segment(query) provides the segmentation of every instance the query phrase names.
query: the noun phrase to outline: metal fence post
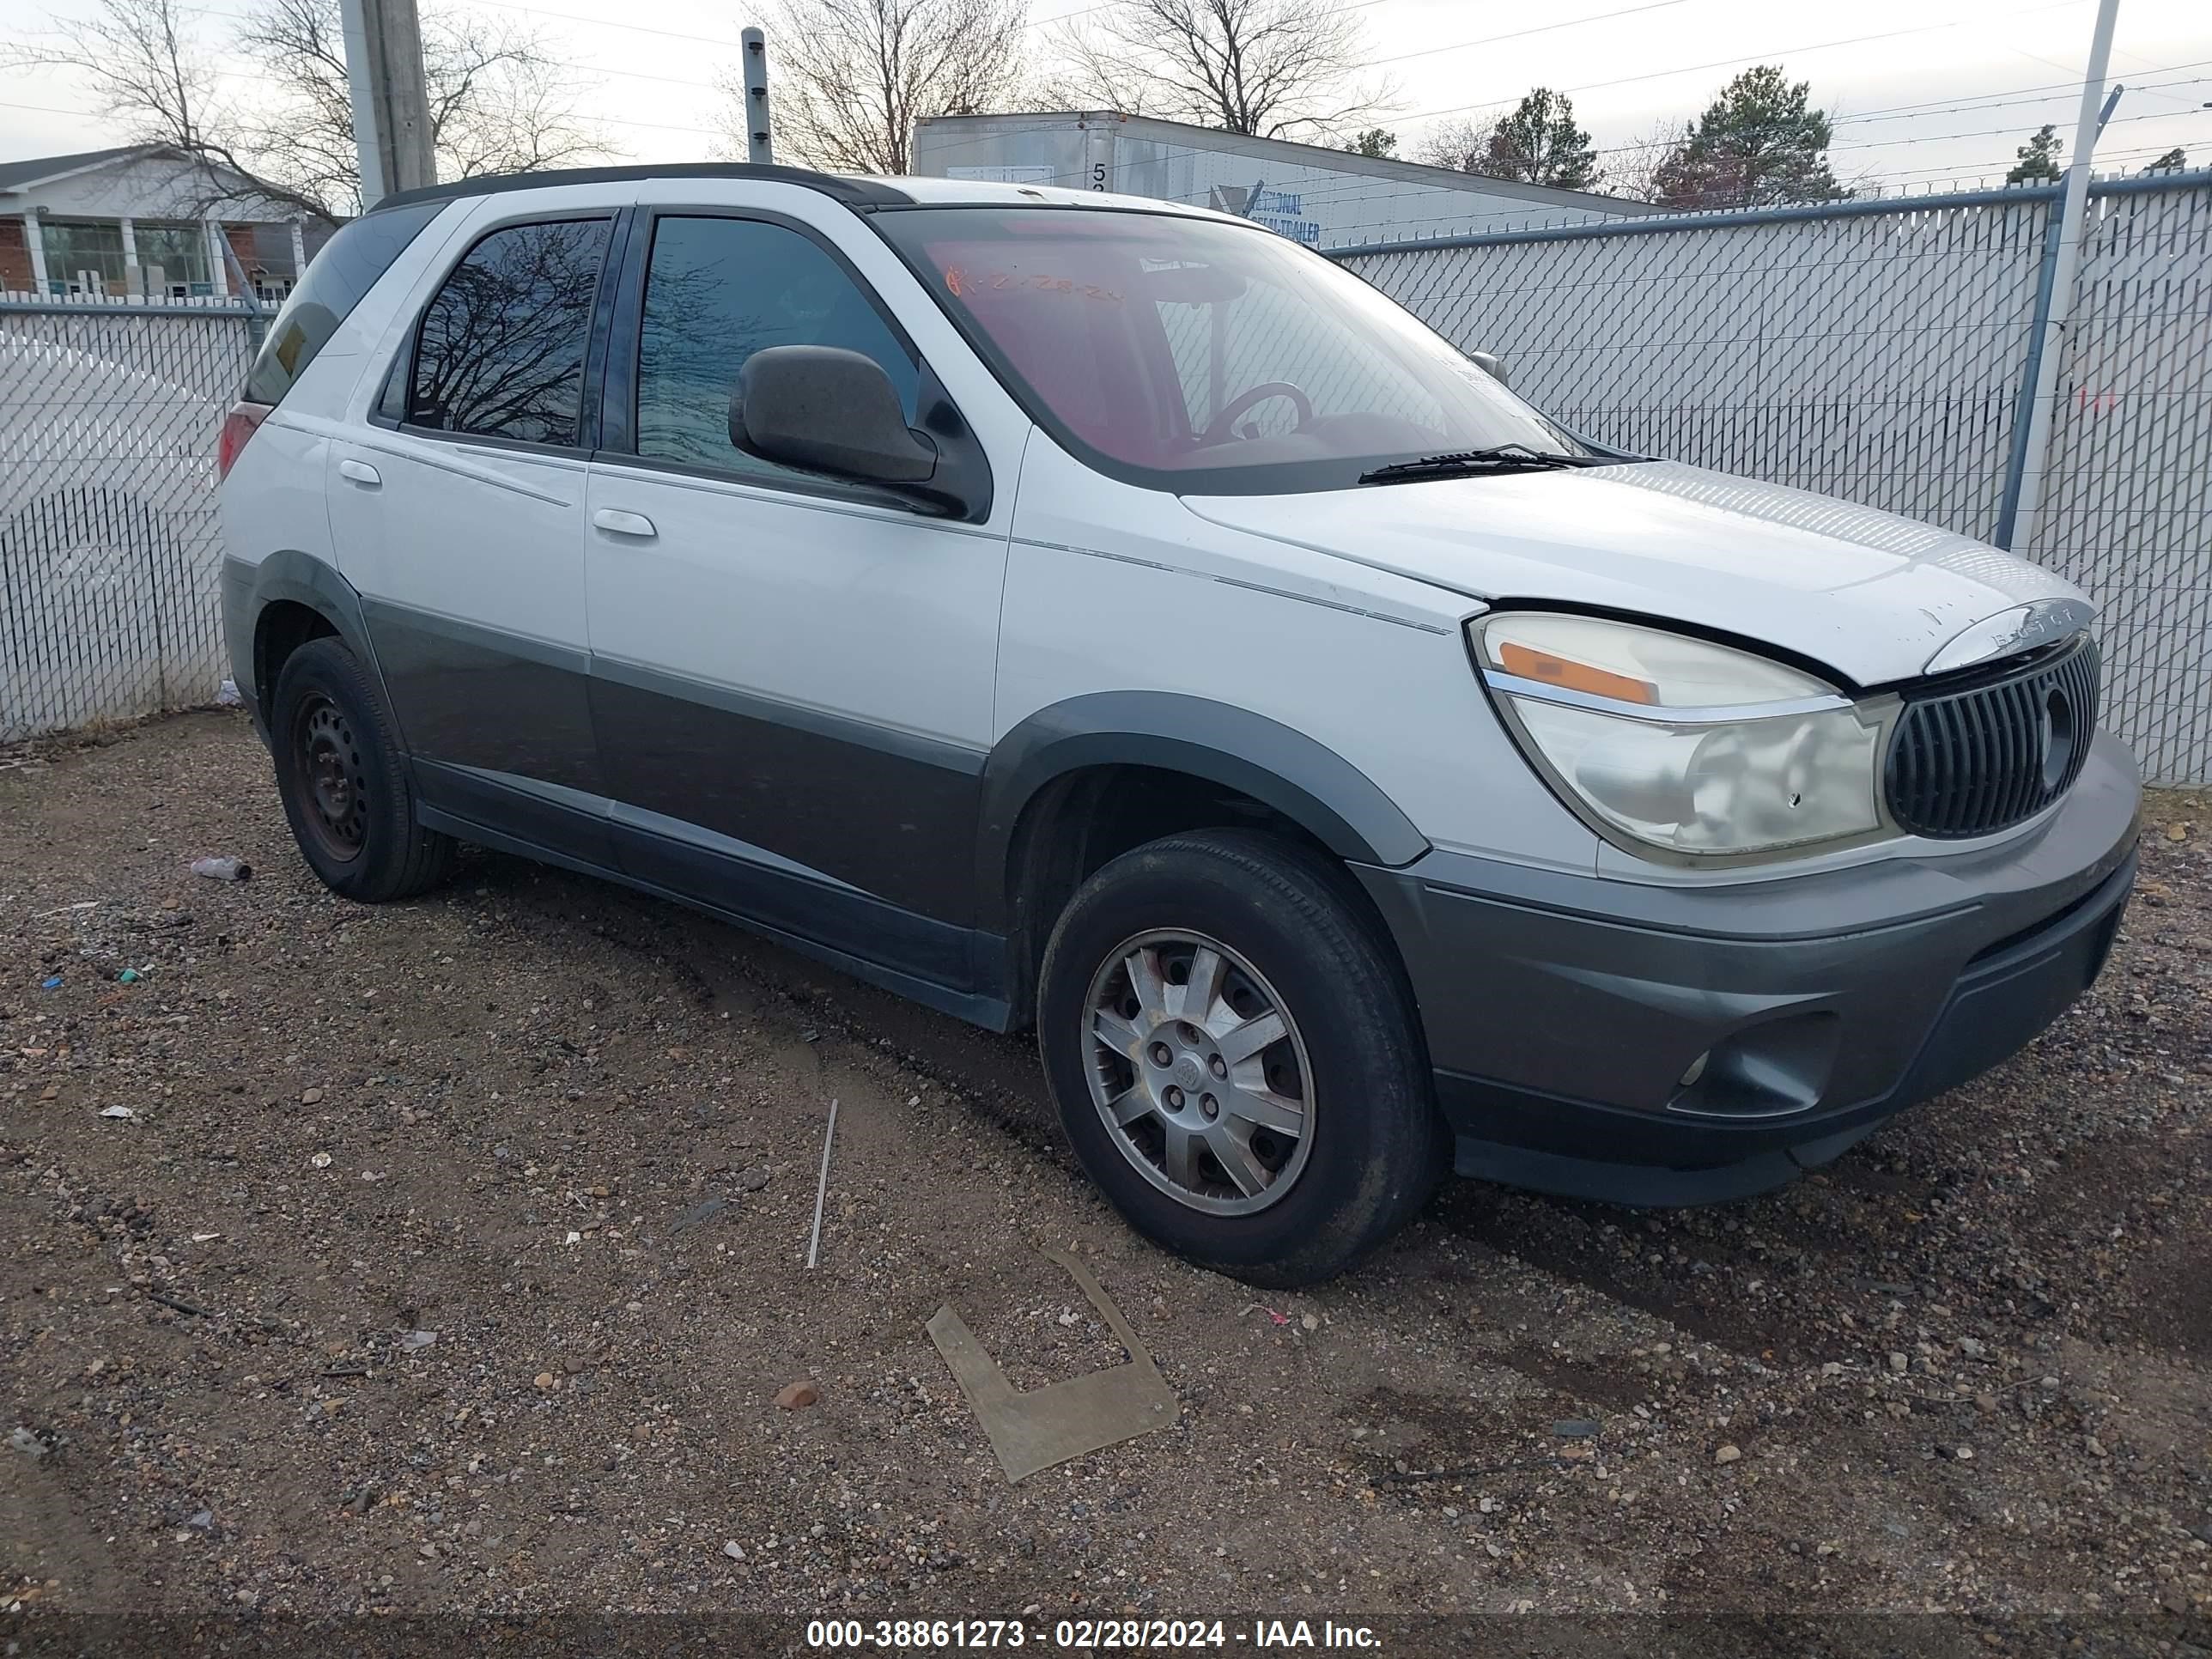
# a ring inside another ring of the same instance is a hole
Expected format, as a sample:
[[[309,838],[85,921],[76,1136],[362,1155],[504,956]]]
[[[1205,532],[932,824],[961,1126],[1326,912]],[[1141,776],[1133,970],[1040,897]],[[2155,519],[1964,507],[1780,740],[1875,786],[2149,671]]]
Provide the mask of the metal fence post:
[[[2029,443],[2050,318],[2064,219],[2059,201],[2048,206],[2036,295],[2015,410],[1998,518],[1991,539],[1996,545],[2009,550],[2013,545],[2021,489],[2029,452]]]
[[[2056,343],[2071,320],[2094,156],[2118,0],[2100,0],[2076,125],[2072,163],[2066,174],[2063,196],[2058,206],[2059,235],[2051,272],[2048,302],[2040,306],[2032,346],[2027,426],[2015,458],[2016,478],[2009,477],[1997,544],[2011,550],[2019,537],[2021,520],[2032,521],[2043,499],[2059,363]]]
[[[236,284],[241,306],[246,313],[248,336],[257,351],[265,337],[267,325],[266,318],[249,275],[239,259],[226,232],[217,225],[217,239],[224,253],[226,264]]]

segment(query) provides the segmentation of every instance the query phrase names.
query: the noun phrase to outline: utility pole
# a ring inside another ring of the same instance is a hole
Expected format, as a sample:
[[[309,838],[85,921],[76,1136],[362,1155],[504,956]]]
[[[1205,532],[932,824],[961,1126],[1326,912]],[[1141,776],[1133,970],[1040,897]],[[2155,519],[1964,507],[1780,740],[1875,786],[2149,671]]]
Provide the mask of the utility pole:
[[[437,183],[416,0],[341,0],[345,50],[355,133],[358,148],[364,210],[387,195]]]
[[[763,166],[773,161],[766,45],[763,29],[750,26],[741,32],[741,61],[745,89],[745,111],[749,161]]]
[[[2094,149],[2103,123],[2100,116],[2119,0],[2100,0],[2087,62],[2070,158],[2058,204],[2058,233],[2047,291],[2029,347],[2030,386],[2026,424],[2015,464],[2016,489],[2002,510],[1996,541],[2007,549],[2032,548],[2042,497],[2045,491],[2060,357],[2074,306]]]

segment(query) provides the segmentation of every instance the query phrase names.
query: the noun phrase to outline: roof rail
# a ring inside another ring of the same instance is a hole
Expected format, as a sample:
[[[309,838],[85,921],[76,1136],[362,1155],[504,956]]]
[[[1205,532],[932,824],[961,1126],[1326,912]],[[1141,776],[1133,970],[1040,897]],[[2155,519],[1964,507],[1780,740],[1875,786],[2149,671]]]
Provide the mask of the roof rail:
[[[910,204],[912,198],[880,180],[838,175],[781,165],[740,163],[680,163],[544,171],[477,177],[393,193],[382,198],[368,212],[426,202],[447,200],[521,190],[683,178],[771,180],[813,189],[858,210],[875,206]]]

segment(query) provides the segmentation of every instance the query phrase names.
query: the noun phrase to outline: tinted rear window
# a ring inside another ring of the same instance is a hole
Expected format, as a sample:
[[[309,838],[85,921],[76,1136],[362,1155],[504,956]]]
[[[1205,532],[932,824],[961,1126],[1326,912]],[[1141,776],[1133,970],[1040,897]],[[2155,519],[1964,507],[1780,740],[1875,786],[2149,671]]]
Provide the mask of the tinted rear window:
[[[611,229],[609,220],[597,219],[519,224],[495,229],[478,240],[432,299],[419,325],[406,420],[412,426],[539,444],[574,447],[579,441],[583,374],[591,317]]]
[[[247,375],[244,396],[252,402],[277,404],[355,307],[416,235],[447,204],[441,199],[368,214],[342,227],[313,258],[304,277],[278,313]]]

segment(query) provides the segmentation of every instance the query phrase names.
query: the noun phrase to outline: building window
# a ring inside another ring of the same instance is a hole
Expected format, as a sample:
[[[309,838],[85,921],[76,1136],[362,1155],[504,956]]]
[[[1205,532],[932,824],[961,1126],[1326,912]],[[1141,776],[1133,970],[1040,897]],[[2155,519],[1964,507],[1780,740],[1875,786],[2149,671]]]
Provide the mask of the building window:
[[[41,225],[41,237],[49,282],[68,293],[123,293],[125,264],[119,221],[85,222],[47,221]]]
[[[289,222],[276,222],[232,227],[229,236],[252,283],[257,298],[265,302],[281,303],[296,284],[299,276],[293,253],[292,227]]]
[[[27,246],[21,218],[0,218],[0,294],[36,292],[35,283]]]
[[[180,298],[212,292],[206,228],[201,223],[138,221],[133,225],[137,261],[146,272],[146,290],[151,298]]]

